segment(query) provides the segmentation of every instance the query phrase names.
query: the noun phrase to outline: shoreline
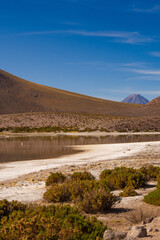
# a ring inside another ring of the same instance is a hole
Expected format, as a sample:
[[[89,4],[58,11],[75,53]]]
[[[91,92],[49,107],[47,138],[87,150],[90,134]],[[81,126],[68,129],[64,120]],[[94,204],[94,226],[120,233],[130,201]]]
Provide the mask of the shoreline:
[[[66,136],[91,136],[95,137],[108,136],[117,136],[126,135],[124,136],[131,135],[160,135],[160,132],[108,132],[95,131],[91,132],[56,132],[46,132],[40,133],[36,132],[30,133],[14,133],[8,132],[0,133],[0,138],[4,138],[19,137],[49,137]]]
[[[23,161],[19,161],[4,163],[0,163],[0,182],[17,178],[27,174],[38,172],[42,170],[46,170],[50,169],[59,168],[63,166],[78,165],[93,163],[101,161],[108,161],[121,159],[135,155],[143,151],[145,151],[149,148],[153,146],[160,146],[160,141],[156,141],[154,142],[145,142],[123,143],[106,144],[92,145],[82,145],[70,146],[73,148],[81,151],[81,152],[56,158],[31,160]]]
[[[53,159],[14,162],[5,164],[2,165],[6,168],[0,169],[0,199],[16,200],[20,200],[23,202],[37,202],[42,201],[43,194],[45,190],[45,181],[51,172],[55,172],[60,171],[65,174],[70,174],[76,171],[90,171],[97,179],[100,173],[100,172],[107,168],[108,169],[112,169],[116,167],[120,167],[124,166],[128,167],[137,168],[151,164],[159,166],[160,164],[160,141],[158,142],[150,142],[128,143],[113,144],[91,145],[87,145],[75,146],[74,148],[83,150],[83,152],[71,155]]]

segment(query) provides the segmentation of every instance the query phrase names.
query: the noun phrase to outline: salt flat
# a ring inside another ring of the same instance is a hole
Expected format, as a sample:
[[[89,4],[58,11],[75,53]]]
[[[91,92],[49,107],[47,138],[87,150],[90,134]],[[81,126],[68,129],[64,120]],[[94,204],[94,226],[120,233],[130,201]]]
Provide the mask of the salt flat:
[[[66,165],[78,165],[82,164],[95,162],[100,161],[105,161],[118,159],[120,158],[135,155],[142,151],[146,151],[144,150],[148,148],[148,146],[160,146],[160,142],[142,142],[138,143],[133,143],[111,144],[90,145],[76,146],[73,148],[80,150],[84,151],[83,152],[76,154],[65,156],[58,158],[51,159],[35,160],[24,161],[12,162],[0,164],[0,181],[3,181],[16,178],[21,176],[27,174],[34,172],[37,172],[41,170],[50,169],[60,167]]]
[[[139,162],[134,159],[139,158],[141,165],[145,164],[146,156],[149,156],[150,162],[148,163],[152,163],[152,156],[150,159],[149,152],[153,157],[155,162],[155,157],[154,153],[160,154],[160,142],[140,142],[136,143],[110,144],[91,145],[77,146],[73,148],[83,150],[83,152],[71,155],[53,159],[36,160],[30,161],[11,162],[11,163],[0,164],[1,169],[0,172],[0,180],[2,183],[7,180],[11,180],[9,185],[1,185],[0,190],[0,199],[17,200],[24,202],[32,202],[41,200],[43,196],[45,189],[45,185],[44,181],[37,176],[40,170],[45,173],[43,175],[45,176],[55,169],[56,172],[62,169],[68,173],[70,173],[73,165],[76,171],[86,170],[90,171],[97,177],[101,171],[105,168],[109,166],[114,167],[112,164],[116,162],[116,166],[120,166],[124,165],[134,167],[139,167]],[[32,182],[32,180],[25,180],[25,175],[30,173],[30,176],[37,174],[35,179],[39,179],[35,182]],[[98,165],[98,169],[97,167],[94,169],[93,165]],[[16,181],[13,179],[19,177]],[[84,166],[88,167],[85,170]]]

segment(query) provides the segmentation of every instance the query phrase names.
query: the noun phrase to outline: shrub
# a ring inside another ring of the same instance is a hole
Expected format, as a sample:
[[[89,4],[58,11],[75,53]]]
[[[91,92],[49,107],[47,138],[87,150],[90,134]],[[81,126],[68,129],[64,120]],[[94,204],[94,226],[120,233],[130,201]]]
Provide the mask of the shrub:
[[[156,184],[157,189],[160,189],[160,181],[158,179],[157,186]]]
[[[122,190],[124,191],[119,194],[121,197],[125,197],[134,196],[138,195],[134,188],[131,186],[132,187],[128,186],[130,187],[126,187]]]
[[[143,222],[141,221],[144,221],[150,218],[154,218],[159,216],[160,215],[160,211],[156,209],[151,208],[153,207],[148,208],[150,207],[145,208],[147,207],[140,207],[132,211],[130,211],[124,214],[123,217],[130,223],[135,224],[133,225],[138,224]]]
[[[3,200],[1,200],[0,203],[0,221],[1,219],[1,218],[5,216],[7,217],[14,211],[19,211],[19,210],[24,212],[26,209],[26,205],[22,204],[19,202],[15,201],[9,202],[5,199]]]
[[[7,217],[3,217],[0,222],[0,240],[17,240],[21,239],[40,240],[52,240],[50,239],[59,240],[102,240],[104,232],[106,229],[101,222],[100,222],[95,218],[90,219],[82,215],[75,209],[68,206],[63,207],[51,205],[49,206],[41,206],[43,207],[34,206],[34,208],[28,206],[25,211],[17,210],[10,213]],[[7,205],[11,205],[13,204],[8,202]]]
[[[82,200],[78,202],[78,204],[83,211],[87,213],[96,213],[100,212],[102,213],[107,211],[111,209],[111,208],[119,199],[119,197],[113,195],[109,192],[103,189],[99,188],[100,189],[94,189],[93,191],[87,192],[84,195]]]
[[[150,193],[144,197],[144,202],[145,202],[152,205],[160,206],[160,189],[158,189]]]
[[[102,171],[100,175],[100,179],[104,179],[110,175],[111,175],[113,170],[107,169],[106,169]]]
[[[99,183],[101,186],[110,188],[111,190],[118,189],[122,189],[126,187],[127,186],[133,186],[133,188],[140,188],[145,182],[145,174],[144,174],[138,170],[133,169],[133,168],[120,167],[112,170],[104,170],[100,175],[100,179],[101,179]]]
[[[53,173],[47,178],[46,182],[46,186],[53,185],[51,184],[57,183],[61,183],[65,181],[66,177],[65,175],[60,172],[55,172],[57,173]]]
[[[85,180],[79,181],[81,180],[74,181],[72,182],[68,180],[69,181],[67,181],[60,185],[56,184],[54,185],[45,192],[43,196],[45,197],[43,198],[51,202],[62,202],[69,201],[74,200],[72,201],[77,201],[77,199],[82,199],[85,192],[92,191],[97,186],[97,182],[94,180]]]
[[[45,192],[43,196],[47,201],[56,203],[59,202],[67,202],[71,200],[71,193],[69,187],[69,185],[68,184],[56,185],[56,184],[50,188]]]
[[[67,181],[60,185],[56,184],[51,187],[45,192],[43,196],[47,201],[56,203],[61,202],[66,202],[73,201],[80,206],[81,209],[87,213],[91,213],[104,212],[110,209],[119,199],[118,197],[114,196],[110,193],[110,190],[99,186],[99,184],[94,180],[81,180],[83,181],[77,180],[79,181]]]
[[[74,172],[71,176],[71,180],[94,180],[95,179],[93,175],[90,173],[86,171],[82,172]]]
[[[69,183],[69,191],[71,192],[71,196],[72,200],[76,201],[78,199],[83,199],[84,194],[87,192],[93,191],[97,186],[97,182],[93,180],[94,181],[86,180],[80,181],[80,180],[78,181],[74,181]]]
[[[160,175],[160,168],[158,167],[152,166],[154,165],[149,165],[148,167],[144,167],[140,168],[140,173],[141,171],[144,175],[145,173],[146,180],[154,179],[155,181]]]

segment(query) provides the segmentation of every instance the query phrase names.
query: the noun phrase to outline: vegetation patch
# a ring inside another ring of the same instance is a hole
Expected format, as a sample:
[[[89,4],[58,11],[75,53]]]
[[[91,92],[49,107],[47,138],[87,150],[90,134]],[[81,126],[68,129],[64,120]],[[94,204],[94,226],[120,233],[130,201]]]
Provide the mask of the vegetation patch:
[[[71,176],[71,180],[94,180],[95,179],[93,175],[90,173],[86,171],[82,172],[74,172]]]
[[[47,186],[51,185],[55,183],[61,183],[65,181],[66,177],[65,175],[60,172],[55,172],[57,173],[53,173],[47,178],[46,185]]]
[[[131,186],[127,187],[126,187],[122,190],[124,191],[119,194],[121,197],[127,197],[134,196],[138,195],[134,188]]]
[[[132,168],[120,167],[119,167],[112,170],[109,170],[107,169],[101,172],[100,177],[101,180],[100,183],[101,186],[107,187],[112,190],[117,189],[123,189],[126,187],[132,186],[133,188],[137,189],[143,186],[146,180],[146,177],[144,173],[138,170]]]
[[[100,212],[102,213],[106,212],[112,208],[115,203],[119,201],[119,198],[116,196],[115,196],[108,191],[102,188],[96,188],[89,192],[84,193],[83,197],[81,201],[79,201],[79,206],[84,212],[89,213],[96,213]]]
[[[152,180],[150,179],[155,180],[156,180],[160,179],[160,168],[152,165],[147,166],[149,167],[144,167],[140,168],[140,172],[144,173],[146,178],[146,180]]]
[[[119,197],[113,195],[110,191],[110,189],[102,186],[100,186],[99,181],[95,180],[93,176],[88,172],[76,172],[69,176],[71,177],[66,179],[66,181],[61,184],[54,184],[49,188],[47,190],[44,194],[44,199],[50,202],[69,202],[76,203],[76,205],[78,205],[81,210],[87,213],[92,213],[105,212],[111,209],[115,203],[119,201]],[[50,175],[47,180],[47,182],[50,177]]]
[[[102,240],[104,232],[106,229],[101,222],[100,222],[95,218],[88,218],[79,213],[77,209],[66,206],[56,206],[52,205],[48,206],[27,206],[17,202],[9,202],[6,200],[2,200],[4,201],[0,201],[0,211],[1,215],[0,222],[0,240],[17,240],[21,239],[40,240],[52,240],[50,239],[59,240]]]
[[[152,205],[159,206],[160,206],[160,189],[158,189],[154,191],[148,194],[148,195],[144,197],[144,202],[145,202]]]

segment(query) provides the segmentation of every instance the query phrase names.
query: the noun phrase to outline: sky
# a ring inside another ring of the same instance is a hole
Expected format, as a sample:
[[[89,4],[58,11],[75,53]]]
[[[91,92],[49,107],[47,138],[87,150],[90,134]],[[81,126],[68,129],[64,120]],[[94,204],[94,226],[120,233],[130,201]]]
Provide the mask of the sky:
[[[0,68],[6,71],[30,81],[53,87],[97,97],[117,101],[121,101],[130,94],[140,94],[151,100],[160,95],[160,0],[154,0],[91,0],[6,0],[4,1],[0,0]]]

